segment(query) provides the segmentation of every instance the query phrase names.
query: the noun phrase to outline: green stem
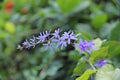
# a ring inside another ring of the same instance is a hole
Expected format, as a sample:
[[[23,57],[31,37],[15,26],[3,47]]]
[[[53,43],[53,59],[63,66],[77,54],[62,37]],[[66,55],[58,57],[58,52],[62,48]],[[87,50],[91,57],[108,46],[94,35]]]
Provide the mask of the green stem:
[[[98,71],[96,69],[90,60],[87,60],[90,65],[94,71]]]

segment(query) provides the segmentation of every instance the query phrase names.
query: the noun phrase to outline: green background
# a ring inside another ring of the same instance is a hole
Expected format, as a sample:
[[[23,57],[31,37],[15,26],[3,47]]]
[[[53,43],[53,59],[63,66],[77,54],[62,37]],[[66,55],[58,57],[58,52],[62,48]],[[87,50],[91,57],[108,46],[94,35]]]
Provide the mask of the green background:
[[[110,45],[109,52],[111,55],[108,57],[113,61],[114,65],[119,67],[120,65],[120,45],[120,1],[118,0],[11,0],[12,1],[13,3],[13,7],[11,8],[11,12],[6,11],[5,5],[6,7],[6,5],[10,0],[5,0],[0,0],[0,79],[5,80],[73,80],[76,78],[73,76],[73,70],[77,63],[80,57],[78,52],[70,48],[66,48],[62,50],[56,49],[52,50],[54,51],[45,50],[45,47],[40,46],[42,45],[38,45],[34,48],[32,48],[29,50],[25,49],[21,51],[17,49],[17,45],[22,43],[25,39],[30,39],[33,35],[38,36],[40,31],[50,30],[54,30],[58,28],[62,29],[64,31],[70,30],[74,30],[76,34],[77,33],[81,33],[83,35],[82,38],[87,39],[85,40],[100,38],[103,40],[107,40],[109,42],[103,45]]]

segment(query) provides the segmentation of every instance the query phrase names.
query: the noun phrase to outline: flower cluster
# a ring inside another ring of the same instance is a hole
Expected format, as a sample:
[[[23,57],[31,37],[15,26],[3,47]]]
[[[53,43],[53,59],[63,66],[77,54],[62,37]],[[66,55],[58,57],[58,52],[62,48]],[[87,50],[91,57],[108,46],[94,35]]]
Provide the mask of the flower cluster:
[[[78,45],[79,49],[80,47],[81,52],[86,51],[84,52],[91,53],[94,48],[94,43],[91,41],[85,41],[87,40],[83,41],[81,38]]]
[[[103,59],[99,60],[97,60],[95,64],[96,67],[101,67],[105,65],[106,63],[107,65],[107,61]]]
[[[20,47],[20,45],[18,45],[19,50],[20,49],[26,48],[28,49],[32,47],[34,48],[36,45],[41,43],[42,45],[46,47],[46,49],[50,48],[51,50],[55,45],[55,48],[61,47],[61,48],[65,47],[70,44],[75,44],[75,41],[78,40],[77,36],[79,35],[75,35],[73,31],[63,32],[63,34],[61,29],[58,29],[53,32],[50,31],[40,32],[39,36],[35,36],[37,37],[33,36],[30,40],[25,40]],[[89,55],[94,49],[95,51],[95,46],[94,42],[90,40],[91,41],[88,41],[80,39],[79,43],[77,45],[78,48],[80,48],[80,51],[83,52],[87,52]],[[107,64],[107,61],[102,59],[101,60],[97,60],[95,64],[93,65],[97,67],[101,67],[106,64]]]
[[[55,43],[56,44],[56,48],[61,47],[61,48],[65,47],[69,44],[71,44],[77,40],[77,36],[75,35],[73,31],[69,30],[71,31],[65,32],[62,34],[61,35],[62,30],[58,29],[56,30],[52,33],[51,31],[40,32],[39,36],[35,37],[34,35],[33,38],[32,37],[29,41],[27,40],[24,41],[21,46],[19,45],[18,49],[19,48],[23,47],[21,48],[27,48],[28,49],[32,47],[34,48],[37,44],[42,43],[45,47],[46,45],[47,50],[50,46],[51,49]]]

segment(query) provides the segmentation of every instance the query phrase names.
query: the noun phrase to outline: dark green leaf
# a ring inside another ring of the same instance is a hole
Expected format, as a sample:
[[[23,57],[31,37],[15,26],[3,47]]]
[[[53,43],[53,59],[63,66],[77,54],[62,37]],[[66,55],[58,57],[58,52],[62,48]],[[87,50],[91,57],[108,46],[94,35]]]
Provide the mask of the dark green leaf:
[[[116,40],[120,41],[120,22],[119,22],[116,27],[112,30],[110,38],[112,40]]]

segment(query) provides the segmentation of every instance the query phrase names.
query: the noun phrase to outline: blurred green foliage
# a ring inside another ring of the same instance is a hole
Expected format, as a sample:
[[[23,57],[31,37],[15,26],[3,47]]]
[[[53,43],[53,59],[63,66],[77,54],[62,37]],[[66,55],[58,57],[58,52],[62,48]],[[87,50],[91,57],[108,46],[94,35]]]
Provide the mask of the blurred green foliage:
[[[118,0],[4,0],[0,0],[0,79],[5,80],[73,80],[76,78],[72,76],[73,72],[73,68],[75,74],[81,74],[81,73],[87,65],[86,63],[81,60],[79,60],[80,57],[78,51],[76,51],[70,48],[65,48],[67,49],[63,50],[56,49],[52,51],[46,50],[41,45],[37,45],[36,48],[28,50],[23,50],[21,51],[17,50],[17,45],[27,38],[31,37],[33,35],[38,35],[40,31],[49,30],[53,30],[59,27],[60,28],[64,30],[68,30],[71,29],[75,31],[77,33],[81,33],[83,38],[86,39],[91,39],[100,38],[104,40],[105,40],[109,41],[101,46],[103,46],[101,53],[103,58],[105,52],[104,48],[109,47],[108,52],[110,57],[113,61],[113,65],[120,67],[120,33],[120,1]],[[93,59],[97,58],[100,54],[99,50],[97,56],[92,55],[90,55],[95,57],[91,59]],[[78,60],[81,63],[76,66]],[[75,65],[76,67],[74,70]],[[81,68],[79,67],[82,66]]]

